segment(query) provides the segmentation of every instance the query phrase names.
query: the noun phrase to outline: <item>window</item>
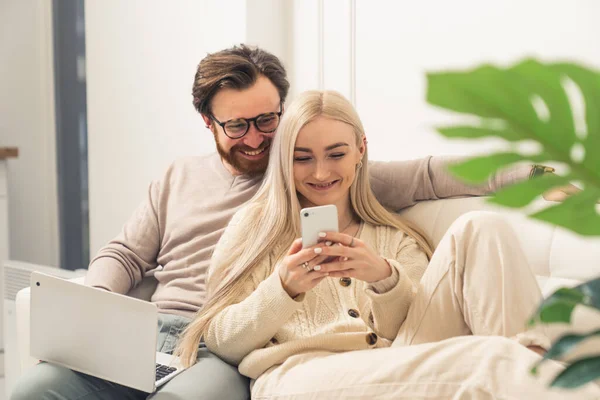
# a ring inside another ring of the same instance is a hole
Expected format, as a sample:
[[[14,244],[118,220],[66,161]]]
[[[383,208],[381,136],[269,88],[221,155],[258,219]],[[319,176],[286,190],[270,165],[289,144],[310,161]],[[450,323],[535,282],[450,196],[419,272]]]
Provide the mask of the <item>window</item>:
[[[85,59],[85,39],[84,0],[53,0],[53,26],[55,81],[57,171],[60,245],[60,268],[71,269],[87,268],[89,261],[89,226],[88,181],[87,121]]]

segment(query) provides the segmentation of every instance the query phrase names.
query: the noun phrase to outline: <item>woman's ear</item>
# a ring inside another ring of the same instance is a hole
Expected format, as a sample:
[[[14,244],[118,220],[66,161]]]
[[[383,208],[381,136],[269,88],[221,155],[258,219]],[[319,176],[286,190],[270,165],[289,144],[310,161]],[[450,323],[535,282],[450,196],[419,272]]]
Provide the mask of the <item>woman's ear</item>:
[[[365,135],[363,135],[362,141],[360,146],[359,147],[359,151],[361,155],[361,159],[362,158],[362,154],[363,156],[366,150],[367,143],[368,143]]]

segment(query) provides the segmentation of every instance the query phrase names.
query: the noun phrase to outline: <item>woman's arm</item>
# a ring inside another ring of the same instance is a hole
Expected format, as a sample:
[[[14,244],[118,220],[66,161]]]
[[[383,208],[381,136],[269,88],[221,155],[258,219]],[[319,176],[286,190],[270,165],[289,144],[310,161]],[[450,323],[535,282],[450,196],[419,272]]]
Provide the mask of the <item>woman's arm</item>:
[[[211,321],[204,339],[208,349],[231,364],[238,365],[244,357],[254,350],[264,347],[280,328],[302,304],[291,298],[283,288],[278,273],[275,271],[263,281],[252,291],[254,283],[249,283],[245,294],[252,292],[238,303],[225,308]]]
[[[405,236],[398,247],[395,259],[386,259],[392,270],[392,275],[384,280],[368,284],[365,290],[369,300],[367,306],[368,312],[361,315],[367,315],[367,322],[377,334],[390,340],[395,339],[397,333],[405,319],[418,288],[419,281],[428,263],[427,256],[412,237]]]
[[[255,349],[263,347],[301,304],[292,299],[283,288],[276,268],[270,268],[275,261],[271,256],[267,256],[264,261],[254,267],[252,276],[239,292],[233,304],[225,308],[213,318],[209,324],[207,332],[204,338],[206,346],[213,352],[225,360],[236,365],[248,354]],[[242,208],[234,215],[214,250],[207,276],[207,288],[208,296],[212,296],[225,279],[230,271],[226,263],[227,257],[226,250],[229,243],[238,233],[238,225],[246,223],[245,216],[247,209]]]
[[[428,262],[425,252],[418,245],[415,240],[404,233],[387,227],[381,227],[389,232],[379,234],[388,249],[376,251],[363,240],[339,232],[327,232],[325,239],[342,245],[324,246],[321,255],[336,257],[333,261],[321,265],[321,271],[328,273],[331,278],[348,277],[366,282],[360,286],[366,291],[367,302],[359,292],[361,313],[366,323],[374,329],[376,333],[391,340],[395,338],[400,326],[406,317],[410,305],[415,295],[420,278],[423,274]],[[381,252],[392,257],[382,258]],[[375,243],[378,239],[370,237]]]

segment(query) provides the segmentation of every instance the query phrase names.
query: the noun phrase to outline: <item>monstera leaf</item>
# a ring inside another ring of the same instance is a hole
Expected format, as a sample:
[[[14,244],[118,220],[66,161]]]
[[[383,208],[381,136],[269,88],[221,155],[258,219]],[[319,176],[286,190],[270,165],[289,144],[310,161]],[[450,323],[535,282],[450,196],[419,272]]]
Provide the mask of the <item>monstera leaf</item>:
[[[561,288],[557,290],[543,301],[533,317],[529,322],[530,326],[539,323],[570,323],[573,311],[579,306],[588,307],[600,311],[600,277],[571,288]],[[600,355],[592,355],[575,360],[551,382],[551,386],[567,388],[575,388],[593,381],[600,377]],[[544,356],[532,369],[532,373],[536,374],[540,364],[549,359],[562,360],[581,343],[588,339],[600,337],[600,328],[587,333],[579,334],[567,333],[554,342],[549,350]]]
[[[546,208],[530,216],[561,226],[583,235],[600,235],[600,216],[595,208],[600,196],[600,76],[598,72],[573,64],[543,64],[535,60],[528,59],[508,68],[503,68],[487,65],[468,71],[436,72],[428,74],[427,100],[430,104],[478,118],[478,123],[437,128],[440,133],[449,138],[471,138],[498,137],[511,142],[531,140],[540,143],[540,151],[536,154],[523,155],[518,152],[503,152],[474,158],[450,168],[454,174],[470,183],[480,183],[500,169],[515,163],[525,161],[540,163],[555,161],[563,163],[570,167],[568,174],[561,176],[546,176],[526,181],[499,191],[489,201],[513,208],[523,207],[550,189],[575,181],[583,182],[583,190],[563,202]],[[566,86],[570,79],[571,86],[578,88],[585,103],[585,123],[583,128],[577,128]]]
[[[546,208],[530,216],[566,228],[583,235],[593,236],[600,235],[600,217],[596,207],[600,194],[600,73],[571,63],[543,64],[535,60],[526,60],[508,68],[500,68],[490,65],[485,65],[474,70],[432,73],[427,75],[428,84],[427,101],[433,105],[468,115],[478,123],[437,128],[440,133],[449,138],[471,138],[498,137],[509,142],[532,140],[540,144],[538,153],[525,155],[516,151],[499,153],[473,158],[450,168],[454,174],[470,183],[481,183],[500,169],[515,163],[525,161],[540,163],[556,161],[570,166],[566,175],[546,175],[502,189],[491,198],[492,202],[509,207],[518,208],[525,206],[550,189],[575,181],[583,182],[583,190],[560,203]],[[544,323],[570,323],[575,307],[587,307],[600,310],[600,278],[583,283],[577,287],[559,289],[542,302],[529,324]],[[566,388],[575,388],[600,378],[600,356],[595,355],[572,361],[562,373],[555,377],[551,385]],[[539,364],[549,359],[561,360],[578,345],[586,339],[600,336],[600,328],[586,334],[568,334],[558,339],[540,362],[531,371],[536,374]],[[578,89],[584,102],[585,121],[582,125],[573,115],[567,84]]]
[[[549,323],[570,323],[572,314],[576,306],[585,306],[600,311],[600,277],[571,288],[561,288],[557,290],[543,301],[534,315],[528,324],[531,326],[538,322]]]

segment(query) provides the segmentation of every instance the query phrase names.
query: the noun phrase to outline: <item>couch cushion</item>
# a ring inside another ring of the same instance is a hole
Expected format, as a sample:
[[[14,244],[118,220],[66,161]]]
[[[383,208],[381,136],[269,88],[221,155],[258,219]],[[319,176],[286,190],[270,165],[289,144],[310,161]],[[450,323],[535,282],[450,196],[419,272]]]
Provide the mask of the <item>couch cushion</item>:
[[[402,216],[419,226],[433,241],[436,246],[448,228],[458,217],[467,212],[478,210],[489,210],[502,213],[513,227],[515,234],[519,239],[529,264],[536,275],[542,277],[563,278],[568,280],[581,281],[600,276],[600,238],[585,238],[564,229],[527,217],[524,211],[505,208],[488,203],[485,198],[472,197],[423,202],[401,212]],[[541,200],[532,204],[528,211],[539,209],[556,203]]]

